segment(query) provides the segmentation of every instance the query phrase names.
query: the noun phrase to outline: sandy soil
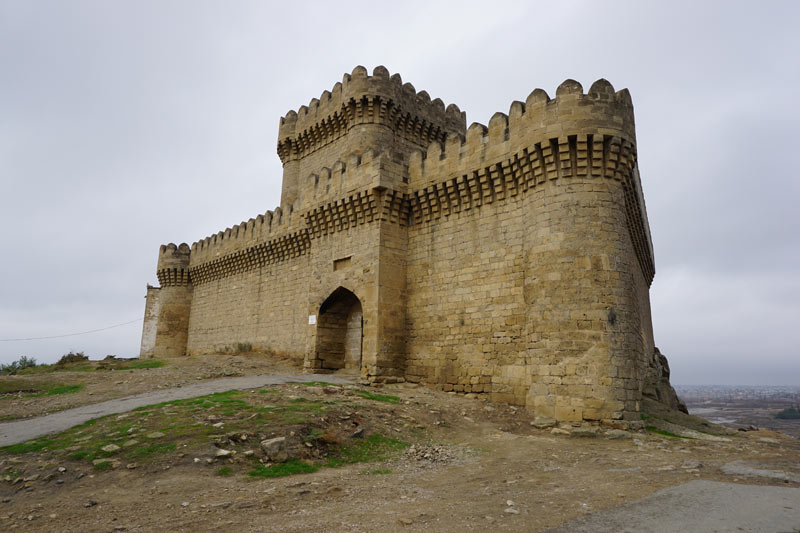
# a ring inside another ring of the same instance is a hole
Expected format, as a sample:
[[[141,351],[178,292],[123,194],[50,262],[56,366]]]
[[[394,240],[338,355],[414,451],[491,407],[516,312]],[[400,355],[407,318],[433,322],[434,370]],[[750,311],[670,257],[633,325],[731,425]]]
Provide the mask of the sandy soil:
[[[366,404],[358,408],[366,420],[404,439],[417,434],[415,447],[382,464],[358,464],[282,478],[251,480],[242,475],[223,477],[214,474],[221,462],[194,461],[192,456],[176,457],[140,468],[97,472],[84,463],[50,463],[45,456],[0,456],[0,473],[14,469],[29,481],[0,482],[0,531],[291,531],[469,531],[476,530],[542,531],[595,510],[608,508],[644,497],[659,489],[695,479],[800,487],[798,483],[769,477],[726,474],[722,469],[731,462],[800,476],[800,440],[763,430],[697,440],[675,439],[644,432],[626,433],[602,431],[590,439],[567,435],[571,428],[535,429],[525,410],[403,384],[383,387],[375,392],[400,396],[400,404]],[[222,368],[263,372],[262,362],[230,357],[221,365],[200,360],[179,367],[120,373],[129,393],[213,377]],[[121,377],[106,384],[87,382],[87,392],[95,393],[78,401],[110,398],[119,393]],[[288,386],[292,396],[322,395],[317,387]],[[51,400],[42,396],[19,408],[21,413],[35,412],[36,402]]]

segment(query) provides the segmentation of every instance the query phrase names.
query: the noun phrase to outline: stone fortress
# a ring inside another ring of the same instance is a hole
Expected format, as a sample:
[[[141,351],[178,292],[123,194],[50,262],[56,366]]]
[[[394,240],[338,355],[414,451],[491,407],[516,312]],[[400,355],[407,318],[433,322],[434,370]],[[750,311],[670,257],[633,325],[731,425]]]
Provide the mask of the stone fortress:
[[[525,406],[539,416],[574,422],[638,420],[643,393],[675,405],[665,359],[654,346],[648,290],[654,275],[653,251],[637,163],[633,107],[628,90],[616,91],[608,81],[598,79],[585,94],[580,83],[567,79],[552,98],[540,88],[510,106],[508,114],[496,113],[486,126],[476,123],[466,128],[466,116],[455,104],[446,105],[379,66],[370,74],[360,65],[318,98],[280,118],[277,152],[283,164],[281,206],[190,245],[160,247],[157,270],[160,289],[148,286],[141,357],[163,357],[242,350],[289,354],[313,372],[352,371],[368,382],[419,382],[450,391],[491,395],[490,399]]]

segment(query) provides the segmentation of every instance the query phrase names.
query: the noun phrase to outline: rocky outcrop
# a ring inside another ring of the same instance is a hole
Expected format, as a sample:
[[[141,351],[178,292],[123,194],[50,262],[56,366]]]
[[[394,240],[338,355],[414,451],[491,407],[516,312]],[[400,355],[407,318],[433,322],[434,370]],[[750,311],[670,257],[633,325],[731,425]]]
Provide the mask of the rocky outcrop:
[[[685,404],[679,397],[669,381],[670,375],[669,365],[666,356],[656,347],[648,367],[648,372],[644,382],[643,395],[664,405],[672,410],[677,410],[688,414],[688,410]]]

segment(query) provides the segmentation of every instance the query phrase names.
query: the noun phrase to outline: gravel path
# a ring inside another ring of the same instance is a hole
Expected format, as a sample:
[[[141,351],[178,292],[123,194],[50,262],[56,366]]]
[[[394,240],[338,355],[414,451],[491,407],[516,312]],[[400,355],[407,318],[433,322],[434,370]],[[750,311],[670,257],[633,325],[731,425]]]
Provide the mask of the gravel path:
[[[45,435],[59,432],[92,419],[111,414],[117,414],[129,411],[137,407],[232,390],[254,388],[270,385],[316,381],[350,385],[353,381],[344,377],[327,374],[323,375],[309,374],[296,375],[288,374],[275,374],[228,378],[189,385],[184,387],[153,391],[137,395],[79,407],[40,417],[4,423],[0,423],[0,447],[19,443]]]

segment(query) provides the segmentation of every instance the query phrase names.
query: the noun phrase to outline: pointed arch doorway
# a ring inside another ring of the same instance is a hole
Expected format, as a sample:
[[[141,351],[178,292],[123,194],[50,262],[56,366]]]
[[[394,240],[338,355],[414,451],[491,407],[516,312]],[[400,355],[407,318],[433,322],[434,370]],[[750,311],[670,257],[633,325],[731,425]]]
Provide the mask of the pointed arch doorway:
[[[362,363],[363,339],[363,309],[360,301],[354,293],[343,287],[338,287],[320,306],[318,317],[316,347],[316,353],[317,365],[320,370],[335,371],[343,369],[347,371],[360,372]]]

